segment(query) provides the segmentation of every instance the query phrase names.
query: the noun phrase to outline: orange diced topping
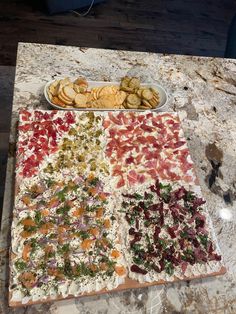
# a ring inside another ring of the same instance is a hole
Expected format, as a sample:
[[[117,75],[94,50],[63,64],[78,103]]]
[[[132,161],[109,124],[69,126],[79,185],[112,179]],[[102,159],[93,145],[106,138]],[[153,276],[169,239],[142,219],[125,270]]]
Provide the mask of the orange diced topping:
[[[104,222],[104,226],[107,230],[108,229],[111,227],[111,223],[109,219],[105,219]]]
[[[49,213],[50,213],[48,209],[43,209],[42,211],[41,209],[41,214],[45,217],[49,215]]]
[[[75,206],[74,205],[73,201],[68,200],[66,203],[67,206],[71,207]]]
[[[104,209],[102,208],[98,208],[96,212],[96,216],[97,218],[101,218],[103,215],[103,213]]]
[[[52,245],[46,245],[44,249],[45,253],[47,254],[53,252],[54,250]]]
[[[20,282],[22,282],[23,285],[27,288],[32,288],[36,282],[36,275],[31,272],[23,272],[23,274],[22,272],[18,278]]]
[[[57,206],[58,202],[58,199],[55,197],[51,198],[51,199],[48,203],[48,207],[51,208],[55,206]]]
[[[73,211],[72,215],[75,217],[79,217],[82,216],[85,210],[83,207],[81,207],[79,208],[74,211]]]
[[[63,233],[67,231],[70,227],[66,225],[60,225],[62,226],[58,226],[58,233]]]
[[[124,266],[115,266],[115,272],[120,276],[124,276],[126,274],[126,270]]]
[[[91,264],[87,267],[90,269],[95,272],[95,270],[96,272],[98,268],[97,267],[95,264]]]
[[[30,197],[26,195],[24,196],[23,196],[21,200],[22,200],[22,201],[25,205],[29,205],[31,200],[30,201]]]
[[[117,250],[112,250],[111,255],[111,257],[115,258],[119,258],[120,256],[120,252]]]
[[[105,271],[109,268],[108,267],[107,263],[103,262],[104,263],[100,263],[100,269]]]
[[[64,243],[64,239],[60,234],[58,237],[58,243],[61,245],[65,244]]]
[[[89,180],[87,181],[91,181],[95,178],[94,173],[90,173],[87,179]]]
[[[88,193],[92,195],[93,196],[94,196],[98,193],[97,192],[96,188],[89,188],[88,191]]]
[[[68,185],[70,188],[74,188],[75,187],[75,183],[73,181],[69,181],[68,184]]]
[[[27,243],[28,244],[25,244],[23,249],[22,256],[23,260],[28,261],[29,259],[29,254],[31,250],[31,245]]]
[[[94,241],[90,239],[87,239],[83,240],[81,244],[81,248],[84,250],[86,250],[90,249],[93,242]]]
[[[90,228],[89,230],[89,234],[90,232],[94,237],[95,235],[95,237],[99,235],[99,229],[95,227],[94,228]]]
[[[28,206],[28,209],[31,210],[36,210],[37,209],[37,205],[36,204],[34,205]]]
[[[50,223],[46,223],[42,225],[39,229],[39,232],[45,234],[49,233],[52,228],[53,228],[53,224],[49,222]]]
[[[26,231],[25,230],[20,233],[21,237],[26,239],[27,238],[28,238],[32,235],[36,233],[34,232],[30,231],[32,232]]]
[[[32,218],[25,218],[27,219],[23,219],[21,223],[25,226],[35,226],[36,225]]]
[[[63,274],[59,269],[55,268],[48,268],[48,275],[50,276],[54,276],[59,279],[64,279],[64,275]]]
[[[100,200],[105,201],[107,198],[106,194],[104,193],[100,193],[99,196]]]
[[[30,191],[37,194],[42,194],[44,192],[44,188],[42,186],[35,184],[31,187]]]

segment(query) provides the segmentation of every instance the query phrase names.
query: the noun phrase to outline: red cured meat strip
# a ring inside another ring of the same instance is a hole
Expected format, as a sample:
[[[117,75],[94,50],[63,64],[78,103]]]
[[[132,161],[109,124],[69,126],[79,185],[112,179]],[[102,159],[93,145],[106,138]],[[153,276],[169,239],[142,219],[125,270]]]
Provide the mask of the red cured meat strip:
[[[135,164],[139,165],[144,156],[141,154],[140,154],[136,156],[135,160]]]
[[[22,109],[20,112],[21,117],[22,121],[28,121],[30,119],[31,115],[31,113],[29,111]]]
[[[145,116],[143,115],[139,115],[137,118],[139,122],[143,122],[145,118]]]
[[[111,121],[110,121],[106,119],[104,119],[103,122],[103,126],[106,130],[111,124]]]
[[[138,175],[138,182],[140,183],[144,183],[145,181],[145,175],[141,174],[143,175]]]
[[[123,177],[121,177],[118,182],[117,184],[117,188],[120,188],[124,186],[125,185],[125,181]]]
[[[122,175],[123,171],[122,173],[122,166],[120,165],[116,165],[114,166],[112,172],[113,170],[113,175],[116,176]]]
[[[116,117],[116,116],[109,112],[108,115],[110,119],[114,124],[118,125],[122,125],[122,121]]]
[[[128,157],[126,160],[126,164],[130,164],[134,163],[134,157],[132,156]]]
[[[147,132],[151,132],[155,129],[154,128],[143,123],[144,124],[141,124],[140,128]]]
[[[129,184],[132,185],[136,184],[138,181],[138,175],[134,170],[130,170],[127,177],[128,179]]]
[[[156,179],[159,174],[157,170],[153,168],[154,169],[147,170],[146,172],[150,175],[152,179]]]
[[[184,162],[186,163],[181,163],[181,166],[180,166],[183,173],[185,173],[189,171],[189,170],[193,168],[193,164],[192,163]]]
[[[117,115],[117,119],[119,119],[122,123],[122,124],[126,125],[129,124],[129,117],[125,114],[122,112],[121,112]]]
[[[156,169],[157,165],[157,160],[155,159],[156,160],[152,160],[145,162],[144,166],[145,164],[145,167],[149,168],[153,169],[151,168]]]
[[[156,142],[157,140],[154,136],[148,135],[146,138],[146,140],[147,142],[152,144]]]

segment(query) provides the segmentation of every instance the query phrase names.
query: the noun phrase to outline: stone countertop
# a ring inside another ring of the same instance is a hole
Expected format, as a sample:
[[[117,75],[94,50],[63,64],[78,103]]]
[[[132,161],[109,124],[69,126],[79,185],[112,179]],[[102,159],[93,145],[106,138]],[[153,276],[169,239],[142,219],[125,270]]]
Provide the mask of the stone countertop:
[[[236,233],[236,147],[236,60],[175,55],[166,55],[151,53],[108,50],[23,43],[19,43],[18,49],[8,163],[0,241],[0,292],[0,312],[7,313],[49,313],[53,314],[74,313],[190,313],[236,313]],[[48,105],[43,96],[43,88],[46,82],[54,78],[68,76],[72,77],[85,76],[88,80],[103,81],[116,81],[126,75],[135,75],[141,77],[141,81],[147,83],[151,82],[161,84],[167,91],[170,99],[164,111],[175,111],[179,113],[190,150],[198,175],[204,196],[208,203],[208,207],[219,243],[227,270],[226,274],[219,277],[169,284],[161,286],[115,293],[101,296],[55,302],[46,304],[15,309],[7,308],[9,234],[13,203],[14,162],[16,138],[16,127],[19,109],[23,107],[32,108],[48,109]]]

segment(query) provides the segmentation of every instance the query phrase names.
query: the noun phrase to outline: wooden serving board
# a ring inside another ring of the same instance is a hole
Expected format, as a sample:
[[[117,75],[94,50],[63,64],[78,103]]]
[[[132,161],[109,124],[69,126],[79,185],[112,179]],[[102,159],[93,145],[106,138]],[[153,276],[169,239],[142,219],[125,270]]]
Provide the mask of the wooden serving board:
[[[189,276],[185,276],[181,279],[174,277],[172,281],[168,281],[160,280],[151,282],[141,283],[135,280],[131,279],[127,276],[124,283],[119,285],[117,288],[111,290],[103,289],[99,291],[93,291],[88,293],[84,293],[78,296],[78,298],[83,297],[89,296],[93,296],[103,294],[122,291],[130,289],[135,289],[148,287],[152,286],[165,284],[171,282],[184,281],[186,280],[201,279],[209,277],[222,275],[226,273],[226,267],[220,265],[219,263],[219,267],[218,271],[197,275]],[[12,294],[13,293],[9,292],[9,305],[12,307],[19,307],[21,306],[37,304],[68,299],[75,298],[72,294],[65,298],[61,294],[56,298],[52,298],[50,297],[36,301],[30,301],[26,304],[22,304],[22,302],[16,302],[11,300]],[[15,195],[17,195],[18,191],[19,183],[16,176]],[[10,265],[13,259],[13,258],[14,253],[10,253]],[[195,180],[195,185],[198,187],[197,176]],[[13,281],[10,273],[10,286]],[[16,216],[16,211],[12,211],[15,218]]]

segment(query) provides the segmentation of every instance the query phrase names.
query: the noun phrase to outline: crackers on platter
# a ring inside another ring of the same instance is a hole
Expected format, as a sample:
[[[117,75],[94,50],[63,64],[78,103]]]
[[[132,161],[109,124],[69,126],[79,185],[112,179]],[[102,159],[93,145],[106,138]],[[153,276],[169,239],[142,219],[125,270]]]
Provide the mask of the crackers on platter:
[[[141,83],[139,78],[126,76],[121,79],[120,85],[108,85],[89,88],[89,84],[85,78],[80,77],[73,81],[68,78],[53,81],[48,87],[47,92],[50,102],[63,108],[81,109],[83,108],[106,109],[149,109],[154,109],[160,104],[160,99],[158,91],[150,87],[142,87]]]

